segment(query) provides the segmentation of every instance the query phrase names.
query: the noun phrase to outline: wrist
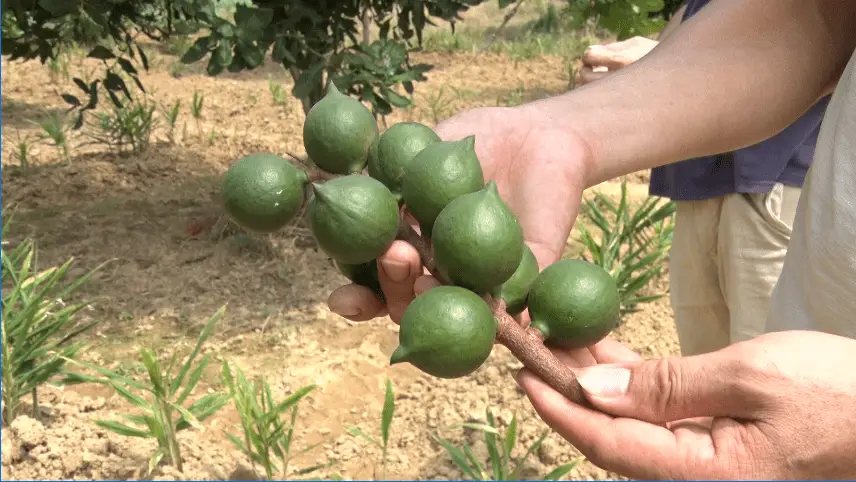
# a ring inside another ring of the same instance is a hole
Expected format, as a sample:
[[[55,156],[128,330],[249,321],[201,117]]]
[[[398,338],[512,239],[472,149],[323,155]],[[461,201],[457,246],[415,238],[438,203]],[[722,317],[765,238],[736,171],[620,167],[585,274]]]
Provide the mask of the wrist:
[[[564,178],[573,180],[574,184],[579,184],[582,190],[602,182],[597,167],[598,163],[597,155],[599,151],[597,137],[584,120],[586,116],[582,110],[565,101],[566,93],[558,98],[544,99],[515,107],[516,111],[512,113],[527,130],[527,142],[544,150],[562,172]]]

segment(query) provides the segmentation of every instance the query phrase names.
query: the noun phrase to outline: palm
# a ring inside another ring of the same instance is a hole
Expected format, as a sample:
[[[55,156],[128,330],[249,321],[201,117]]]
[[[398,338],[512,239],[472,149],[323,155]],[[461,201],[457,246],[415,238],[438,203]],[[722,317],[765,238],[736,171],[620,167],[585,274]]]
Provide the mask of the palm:
[[[519,129],[519,114],[504,108],[483,108],[465,112],[439,124],[435,129],[443,140],[455,140],[475,134],[477,151],[486,180],[495,180],[500,194],[520,220],[526,240],[542,268],[560,258],[578,210],[583,180],[566,167],[582,159],[579,143],[565,134],[548,139],[545,132]]]

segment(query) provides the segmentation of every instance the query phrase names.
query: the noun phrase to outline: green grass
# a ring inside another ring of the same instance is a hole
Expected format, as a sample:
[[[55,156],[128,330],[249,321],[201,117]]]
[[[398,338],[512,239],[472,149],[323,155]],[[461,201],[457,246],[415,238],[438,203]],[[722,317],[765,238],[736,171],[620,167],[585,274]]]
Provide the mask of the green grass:
[[[455,32],[446,24],[426,32],[422,47],[427,51],[444,53],[485,51],[504,54],[519,60],[536,58],[545,55],[554,55],[569,58],[579,57],[587,46],[598,41],[594,34],[576,29],[562,9],[554,3],[544,2],[537,2],[527,8],[523,8],[501,29],[504,13],[498,11],[488,15],[486,19],[482,19],[464,22],[456,26]]]

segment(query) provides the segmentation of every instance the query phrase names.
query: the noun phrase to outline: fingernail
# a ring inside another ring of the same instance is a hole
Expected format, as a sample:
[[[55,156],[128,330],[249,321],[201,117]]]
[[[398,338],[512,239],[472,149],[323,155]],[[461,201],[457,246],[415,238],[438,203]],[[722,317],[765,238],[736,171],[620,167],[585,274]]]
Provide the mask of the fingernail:
[[[410,265],[408,264],[393,260],[388,260],[384,259],[381,263],[385,272],[390,279],[395,282],[401,282],[408,278],[410,274]]]
[[[613,398],[623,396],[627,391],[629,385],[631,373],[628,369],[622,368],[597,366],[582,369],[578,371],[577,376],[579,382],[583,389],[591,395],[603,398]]]
[[[329,309],[340,316],[347,318],[351,318],[360,315],[361,311],[358,307],[353,306],[346,304],[334,301],[329,303],[328,306]]]

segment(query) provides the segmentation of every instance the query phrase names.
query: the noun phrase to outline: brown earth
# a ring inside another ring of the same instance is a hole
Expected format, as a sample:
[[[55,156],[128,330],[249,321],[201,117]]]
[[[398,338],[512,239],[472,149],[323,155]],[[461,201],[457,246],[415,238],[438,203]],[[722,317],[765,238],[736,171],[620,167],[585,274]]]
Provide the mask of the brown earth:
[[[273,102],[267,75],[289,92],[291,82],[276,65],[251,73],[211,78],[188,67],[179,73],[170,54],[152,54],[153,70],[142,78],[153,99],[165,105],[182,101],[176,142],[168,142],[163,119],[149,150],[137,155],[117,155],[100,146],[82,146],[86,139],[74,133],[70,163],[61,162],[57,150],[47,142],[32,142],[28,169],[21,168],[14,154],[20,138],[34,139],[40,130],[29,123],[48,111],[64,107],[57,94],[75,89],[64,77],[52,80],[46,66],[3,62],[3,210],[17,209],[10,242],[31,234],[37,239],[42,267],[76,258],[71,276],[78,276],[100,263],[111,260],[79,293],[98,302],[82,316],[102,319],[86,358],[133,376],[143,373],[137,350],[155,346],[162,357],[187,352],[204,321],[225,303],[228,311],[205,351],[215,356],[199,390],[219,389],[219,360],[226,358],[251,374],[265,376],[279,398],[311,382],[320,386],[302,402],[297,448],[319,441],[323,444],[294,463],[299,468],[336,459],[338,464],[317,475],[362,479],[379,477],[379,450],[345,432],[343,424],[358,425],[371,434],[378,434],[385,378],[390,376],[397,396],[386,476],[396,479],[454,479],[462,476],[429,433],[447,426],[483,417],[489,406],[504,427],[514,413],[519,418],[521,443],[527,447],[545,428],[512,378],[521,365],[501,345],[477,374],[458,380],[435,380],[408,366],[388,367],[388,357],[397,341],[397,326],[387,319],[355,325],[329,313],[324,300],[333,288],[344,282],[299,223],[269,237],[245,234],[229,226],[216,202],[218,178],[235,158],[254,151],[302,153],[302,112],[297,101],[286,95],[284,105]],[[41,390],[42,422],[23,415],[2,432],[2,479],[140,479],[155,442],[116,436],[91,423],[129,410],[121,400],[100,386],[83,385]],[[564,92],[569,85],[563,58],[547,56],[514,62],[499,54],[421,54],[416,60],[435,64],[428,81],[417,87],[415,108],[393,115],[388,121],[414,120],[430,124],[464,108],[508,102],[509,95],[524,101]],[[206,422],[204,431],[190,430],[180,435],[185,463],[184,474],[163,466],[156,477],[192,479],[253,478],[247,459],[232,448],[222,431],[236,431],[237,414],[230,405]],[[668,356],[678,351],[671,310],[666,297],[629,316],[613,335],[647,357]],[[557,435],[552,433],[528,465],[523,477],[542,477],[554,467],[578,458],[579,453]],[[585,461],[568,476],[573,479],[615,478]],[[452,430],[441,433],[455,442],[471,441],[478,455],[487,456],[474,433]],[[205,95],[201,123],[191,120],[188,107],[195,89]],[[645,174],[631,176],[634,198],[646,196]],[[77,59],[69,66],[72,76],[96,65]],[[614,194],[616,185],[607,183],[603,187]],[[656,288],[668,289],[662,279]]]

